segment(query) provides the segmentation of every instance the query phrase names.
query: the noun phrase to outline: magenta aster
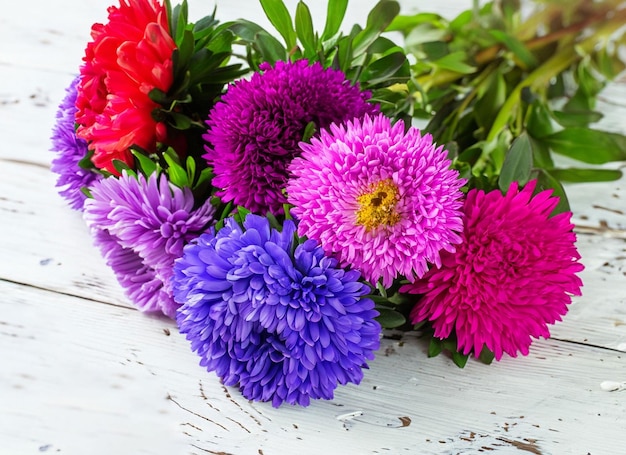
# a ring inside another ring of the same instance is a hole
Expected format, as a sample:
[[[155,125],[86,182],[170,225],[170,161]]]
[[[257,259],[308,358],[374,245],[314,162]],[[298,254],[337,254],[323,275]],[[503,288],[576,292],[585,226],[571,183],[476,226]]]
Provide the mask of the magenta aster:
[[[283,192],[288,175],[287,168],[292,159],[300,153],[298,143],[302,140],[308,123],[313,122],[317,129],[325,128],[334,122],[340,122],[376,112],[379,108],[367,103],[371,93],[360,91],[358,86],[351,85],[342,72],[330,68],[324,69],[320,63],[309,64],[305,59],[293,63],[277,62],[273,68],[268,63],[260,65],[263,72],[254,74],[250,80],[241,80],[230,86],[225,94],[209,115],[207,133],[204,137],[208,143],[204,157],[214,169],[215,177],[212,184],[222,190],[217,194],[225,201],[231,201],[263,216],[267,211],[282,213],[282,207],[286,200]]]
[[[309,144],[301,144],[302,156],[293,160],[290,169],[294,177],[287,186],[288,201],[295,206],[292,213],[299,219],[299,234],[319,241],[327,253],[337,256],[343,266],[353,266],[360,270],[366,279],[375,282],[381,278],[385,286],[390,286],[396,277],[403,276],[411,281],[426,274],[429,262],[440,266],[440,250],[454,252],[454,244],[460,243],[462,194],[460,189],[464,183],[455,170],[451,170],[447,154],[442,147],[436,147],[430,135],[422,136],[417,129],[411,128],[405,133],[404,125],[401,121],[392,126],[390,119],[381,114],[376,116],[332,126]]]
[[[173,301],[171,279],[173,272],[174,260],[182,255],[184,245],[196,237],[212,224],[214,209],[208,200],[197,208],[194,207],[194,198],[189,188],[182,189],[170,184],[165,173],[158,176],[154,172],[147,180],[142,174],[136,178],[124,172],[119,178],[111,177],[95,182],[90,189],[92,198],[86,200],[84,208],[84,217],[88,225],[93,229],[107,232],[110,237],[106,239],[106,243],[117,242],[120,248],[134,252],[133,265],[153,271],[150,281],[154,278],[161,281],[166,298],[159,299],[159,310],[173,318],[179,305]],[[115,265],[121,261],[113,261],[114,272],[119,276],[133,275],[128,271],[131,255],[125,253],[124,270],[120,272]],[[141,301],[134,301],[142,310],[155,311],[153,303],[145,307]],[[96,243],[100,246],[103,236],[96,237]],[[129,280],[119,280],[123,287]],[[129,290],[129,298],[132,298],[132,290]]]
[[[532,181],[521,192],[514,182],[505,196],[498,190],[487,193],[477,190],[469,191],[465,204],[465,225],[462,242],[455,253],[443,253],[441,269],[432,269],[421,281],[402,287],[401,292],[424,294],[412,310],[411,316],[414,323],[428,319],[434,328],[434,337],[445,338],[456,332],[459,351],[465,354],[472,352],[478,357],[484,346],[492,351],[498,361],[505,352],[514,357],[520,352],[524,355],[528,354],[531,338],[550,337],[548,325],[560,320],[565,313],[573,295],[581,295],[582,280],[575,274],[583,269],[575,244],[576,236],[573,231],[570,212],[549,217],[559,200],[551,195],[551,190],[543,191],[533,197],[536,181]]]

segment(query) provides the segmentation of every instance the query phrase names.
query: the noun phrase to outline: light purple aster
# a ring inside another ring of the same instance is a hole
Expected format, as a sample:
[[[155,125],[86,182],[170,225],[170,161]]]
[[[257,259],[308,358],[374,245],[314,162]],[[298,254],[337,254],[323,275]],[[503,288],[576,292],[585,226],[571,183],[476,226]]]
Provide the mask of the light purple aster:
[[[131,249],[122,247],[118,239],[105,230],[94,228],[92,232],[95,242],[107,264],[113,271],[118,281],[125,291],[126,296],[141,310],[147,312],[160,312],[164,306],[171,307],[172,294],[165,289],[163,280],[158,277],[155,269],[145,265],[143,259]],[[169,317],[173,318],[174,309]]]
[[[341,71],[323,68],[319,61],[311,65],[305,60],[294,62],[277,62],[273,68],[267,63],[261,65],[262,73],[256,73],[248,80],[239,80],[231,86],[209,114],[207,134],[203,137],[208,143],[204,157],[214,169],[213,185],[221,189],[217,194],[226,202],[231,201],[263,216],[268,211],[278,214],[283,212],[283,204],[287,202],[283,192],[288,177],[287,168],[292,159],[300,154],[298,144],[303,138],[307,125],[312,121],[318,130],[332,124],[379,111],[377,106],[367,103],[371,93],[360,91],[358,85],[352,85]]]
[[[163,298],[159,298],[159,309],[168,316],[173,318],[178,305],[172,299],[171,279],[173,271],[174,260],[182,255],[184,245],[196,237],[213,223],[214,208],[207,199],[200,207],[195,208],[193,194],[189,188],[182,189],[170,184],[165,174],[152,173],[147,180],[142,174],[135,177],[124,172],[119,178],[111,177],[95,182],[91,189],[92,197],[85,202],[84,211],[84,219],[91,229],[106,231],[115,242],[122,248],[132,251],[141,261],[140,266],[154,271],[154,277],[163,283]],[[141,304],[147,300],[133,301],[140,309],[154,311],[154,304],[147,308]],[[100,237],[96,237],[97,244]]]
[[[294,235],[296,228],[293,221],[286,220],[281,232],[271,228],[267,218],[249,214],[241,226],[230,217],[217,233],[213,229],[185,247],[183,256],[175,264],[174,292],[176,301],[183,304],[177,314],[178,325],[202,360],[200,364],[213,371],[229,386],[239,385],[244,396],[252,400],[269,401],[276,407],[283,403],[308,405],[311,399],[331,399],[338,384],[359,383],[364,375],[362,370],[378,348],[381,328],[375,318],[378,314],[371,299],[363,297],[370,289],[359,281],[360,273],[339,268],[336,259],[327,257],[315,241],[296,242]]]
[[[51,162],[51,170],[58,175],[56,187],[60,188],[59,193],[67,201],[71,208],[82,211],[86,196],[80,189],[90,186],[96,179],[101,178],[101,174],[80,167],[78,163],[88,154],[87,142],[77,137],[75,133],[75,116],[76,110],[75,103],[77,95],[77,86],[80,78],[76,77],[66,90],[66,95],[59,106],[56,115],[56,123],[52,131],[52,146],[51,150],[58,155]]]
[[[456,171],[451,169],[446,150],[433,144],[431,135],[422,136],[416,128],[410,128],[406,133],[402,120],[392,126],[390,118],[380,115],[332,126],[309,144],[301,143],[302,156],[293,160],[289,169],[293,176],[287,187],[289,202],[295,206],[292,211],[299,220],[299,234],[319,241],[326,252],[337,257],[342,265],[358,268],[372,284],[382,278],[383,285],[389,288],[395,278],[405,277],[411,281],[425,274],[431,264],[441,266],[440,250],[455,252],[454,244],[460,243],[462,195],[460,189],[464,183]]]

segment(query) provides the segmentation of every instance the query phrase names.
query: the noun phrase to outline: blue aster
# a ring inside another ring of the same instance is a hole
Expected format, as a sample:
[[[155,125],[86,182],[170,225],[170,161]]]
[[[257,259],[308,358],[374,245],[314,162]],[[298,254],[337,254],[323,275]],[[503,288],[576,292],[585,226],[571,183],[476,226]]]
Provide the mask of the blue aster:
[[[185,247],[183,256],[175,262],[173,286],[175,300],[182,305],[177,312],[177,324],[201,358],[200,364],[213,371],[229,386],[239,385],[244,396],[252,400],[269,401],[278,408],[283,402],[307,406],[311,399],[331,399],[338,384],[359,383],[363,376],[363,370],[378,348],[381,328],[375,318],[378,314],[374,309],[373,301],[365,297],[369,288],[359,281],[360,273],[340,268],[336,259],[326,256],[315,240],[297,241],[295,223],[287,219],[281,231],[272,228],[266,218],[249,213],[241,226],[233,219],[227,219],[223,228],[218,231],[212,229]]]

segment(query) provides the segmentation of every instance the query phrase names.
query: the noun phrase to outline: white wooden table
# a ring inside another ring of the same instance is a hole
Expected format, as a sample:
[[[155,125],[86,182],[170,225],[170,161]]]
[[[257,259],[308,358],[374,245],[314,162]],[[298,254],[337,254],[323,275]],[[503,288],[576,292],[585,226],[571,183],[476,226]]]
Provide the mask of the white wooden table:
[[[335,401],[315,402],[307,408],[250,403],[235,390],[223,387],[213,373],[205,372],[172,322],[134,311],[93,245],[80,215],[70,210],[54,189],[55,176],[49,172],[49,138],[56,108],[80,62],[92,22],[105,20],[109,0],[26,0],[3,2],[0,29],[0,455],[50,453],[73,454],[228,454],[240,455],[309,454],[561,454],[626,455],[626,391],[607,392],[599,386],[604,381],[626,381],[626,180],[605,184],[587,184],[569,188],[584,262],[584,297],[575,299],[565,320],[554,327],[552,339],[534,342],[529,357],[503,360],[488,367],[473,360],[462,371],[443,355],[428,360],[424,343],[409,334],[401,340],[385,339],[361,386],[338,387]],[[623,81],[608,88],[601,108],[608,114],[602,126],[626,133],[626,85]],[[263,17],[255,0],[219,2],[219,16],[224,20],[241,16],[260,21]],[[445,8],[423,0],[405,0],[402,7],[456,11],[471,4],[469,0],[448,1]],[[374,0],[351,1],[347,23],[362,22]],[[212,2],[190,0],[191,16],[197,18],[212,11]],[[323,17],[325,2],[310,1],[315,17]]]

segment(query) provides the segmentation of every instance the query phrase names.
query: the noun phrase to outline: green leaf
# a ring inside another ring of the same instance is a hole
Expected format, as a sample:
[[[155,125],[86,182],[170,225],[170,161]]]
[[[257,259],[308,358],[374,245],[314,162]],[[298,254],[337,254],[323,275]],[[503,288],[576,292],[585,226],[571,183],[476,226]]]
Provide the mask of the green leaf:
[[[376,309],[379,312],[379,316],[375,318],[381,325],[384,328],[388,329],[398,327],[404,324],[406,320],[404,316],[398,312],[389,308],[377,306]]]
[[[245,219],[247,215],[251,213],[250,210],[247,209],[241,206],[237,206],[236,208],[236,212],[233,216],[236,221],[241,224]]]
[[[154,102],[163,106],[167,106],[171,101],[172,100],[169,100],[166,93],[161,90],[157,88],[153,88],[148,94],[150,100]]]
[[[581,87],[579,87],[574,94],[561,109],[565,112],[570,112],[591,111],[595,108],[595,98],[589,97]]]
[[[180,130],[186,130],[190,128],[192,124],[191,119],[186,115],[175,112],[171,112],[167,114],[172,121],[170,122],[173,127]]]
[[[441,16],[435,13],[419,13],[411,16],[403,16],[405,15],[396,16],[386,30],[387,31],[398,31],[406,33],[412,30],[422,23],[439,23],[441,20]]]
[[[352,49],[352,40],[347,36],[340,39],[337,43],[337,52],[334,59],[333,63],[333,67],[340,70],[346,74],[351,64],[353,54]]]
[[[474,106],[474,116],[478,125],[482,127],[486,130],[489,130],[494,120],[506,99],[506,83],[503,75],[499,72],[494,72],[492,76],[488,78],[483,86],[487,86],[483,93],[479,90],[479,97]]]
[[[432,337],[429,344],[428,351],[428,357],[430,358],[435,357],[440,354],[443,350],[443,344],[442,340],[438,338]]]
[[[622,151],[626,151],[626,136],[622,134],[617,133],[607,132],[607,136],[613,140]]]
[[[533,166],[537,168],[550,169],[554,168],[554,163],[548,145],[535,139],[530,136],[530,140],[533,153]]]
[[[214,176],[212,168],[204,168],[200,173],[194,185],[194,189],[199,188],[210,182]]]
[[[81,158],[79,162],[78,161],[78,166],[82,169],[94,169],[95,167],[93,161],[92,163],[92,158],[94,154],[94,150],[88,150],[85,156]]]
[[[363,30],[356,35],[353,42],[353,55],[358,56],[364,52],[380,35],[389,26],[392,21],[398,14],[400,10],[400,6],[396,1],[390,0],[380,0],[378,4],[371,10],[368,16],[366,26]]]
[[[471,26],[471,24],[474,19],[474,12],[471,10],[466,10],[461,12],[458,16],[451,21],[449,25],[450,30],[457,32],[461,32],[469,26]]]
[[[552,212],[552,216],[556,215],[556,214],[570,211],[570,207],[564,188],[558,180],[551,175],[549,171],[543,169],[537,170],[537,186],[535,189],[535,193],[548,189],[553,189],[553,196],[559,197],[559,203]]]
[[[306,126],[303,135],[302,142],[309,142],[309,141],[313,136],[316,132],[317,130],[315,122],[311,121]]]
[[[623,174],[621,170],[603,169],[588,169],[569,168],[565,169],[554,169],[550,170],[550,174],[555,178],[561,181],[577,183],[584,182],[599,182],[619,180]]]
[[[306,4],[302,1],[299,1],[296,10],[295,21],[296,33],[303,46],[306,55],[314,55],[316,50],[317,45],[310,11]]]
[[[602,48],[596,55],[596,63],[597,69],[601,72],[603,76],[610,80],[612,80],[620,74],[626,69],[626,61],[622,61],[619,57],[616,52],[610,53],[607,48]]]
[[[134,177],[138,177],[135,171],[127,164],[123,161],[117,159],[113,159],[112,162],[114,168],[120,175],[124,172]]]
[[[581,161],[592,164],[602,164],[613,161],[619,161],[626,160],[626,149],[622,148],[616,139],[606,132],[580,127],[571,127],[542,138],[541,141],[546,143],[554,152]]]
[[[456,366],[460,368],[464,368],[466,365],[469,358],[469,354],[463,354],[457,351],[453,351],[452,354],[452,359]]]
[[[157,163],[144,154],[135,150],[131,150],[131,152],[138,162],[138,167],[145,176],[149,176],[150,175],[157,170]]]
[[[253,22],[243,19],[239,19],[231,24],[229,28],[235,35],[241,38],[246,42],[253,43],[258,33],[263,32],[267,33],[265,29]]]
[[[181,188],[187,187],[191,186],[188,180],[187,173],[185,169],[181,166],[178,160],[178,157],[172,148],[168,148],[168,149],[163,156],[165,160],[168,165],[167,172],[171,183]]]
[[[193,26],[193,30],[194,34],[198,34],[203,32],[213,27],[219,23],[215,18],[215,10],[214,13],[210,15],[205,16],[198,20]]]
[[[366,68],[361,78],[361,82],[365,83],[369,86],[375,85],[379,83],[387,81],[391,77],[399,70],[400,70],[407,60],[403,52],[395,52],[385,56],[375,61]]]
[[[567,112],[557,111],[553,111],[554,118],[562,127],[585,127],[592,123],[597,122],[603,118],[603,114],[595,111],[573,111]]]
[[[256,43],[262,56],[263,60],[272,64],[278,61],[282,61],[287,59],[287,50],[272,36],[266,32],[261,32],[256,35]]]
[[[524,44],[512,35],[500,30],[490,30],[488,33],[498,41],[507,47],[518,59],[522,65],[522,69],[530,69],[535,68],[538,64],[537,60]]]
[[[476,68],[466,63],[465,62],[467,55],[462,51],[457,51],[449,54],[433,62],[432,64],[439,69],[443,69],[452,71],[463,74],[470,74],[475,72]]]
[[[420,52],[420,46],[426,43],[444,42],[444,39],[450,34],[447,30],[433,26],[431,23],[424,23],[418,25],[409,32],[405,40],[405,44],[406,48],[414,52]]]
[[[177,61],[176,68],[186,68],[193,54],[195,45],[195,40],[193,32],[189,30],[184,30],[181,36],[180,43],[178,43],[178,48],[173,52],[176,57]]]
[[[176,5],[172,11],[171,15],[167,14],[170,19],[170,27],[172,35],[176,44],[178,45],[181,39],[186,28],[188,15],[188,8],[187,1],[185,0],[180,4]]]
[[[483,346],[479,358],[480,361],[488,365],[492,363],[495,358],[495,354],[485,346]]]
[[[322,35],[322,41],[325,41],[334,36],[339,30],[345,15],[348,3],[348,0],[328,0],[327,13],[325,26]]]
[[[415,300],[414,296],[400,293],[401,292],[397,292],[387,299],[388,301],[389,302],[395,305],[399,305],[406,304],[412,302],[416,301]]]
[[[376,288],[382,297],[387,298],[387,289],[383,285],[381,281],[377,281],[376,284]]]
[[[259,0],[267,17],[275,28],[281,35],[285,41],[287,49],[292,50],[296,45],[296,34],[292,22],[291,16],[283,1],[281,0]]]
[[[538,138],[554,133],[554,129],[552,123],[552,117],[549,109],[544,103],[539,100],[535,100],[530,106],[527,116],[526,128],[531,137]]]
[[[187,156],[187,158],[185,162],[187,172],[187,176],[188,182],[194,182],[195,179],[196,165],[195,161],[192,156]]]
[[[533,154],[532,147],[529,136],[524,132],[514,140],[506,155],[498,180],[499,188],[504,192],[508,191],[509,187],[512,182],[517,182],[522,186],[526,184],[530,179],[533,162]]]

